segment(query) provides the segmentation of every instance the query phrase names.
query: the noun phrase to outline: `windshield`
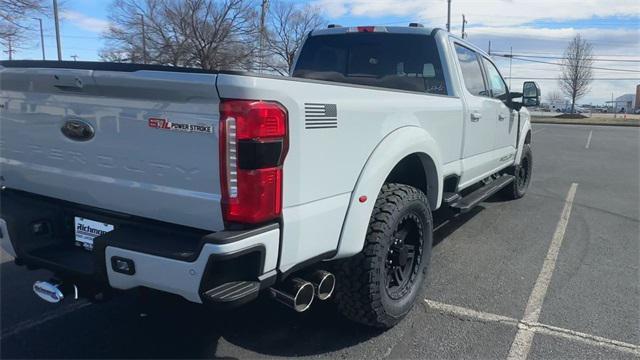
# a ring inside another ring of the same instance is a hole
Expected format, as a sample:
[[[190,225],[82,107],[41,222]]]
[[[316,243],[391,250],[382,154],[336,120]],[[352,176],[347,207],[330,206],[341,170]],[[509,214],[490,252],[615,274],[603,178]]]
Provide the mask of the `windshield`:
[[[446,95],[447,91],[441,63],[434,38],[423,34],[415,34],[362,33],[311,36],[307,39],[298,60],[292,76],[297,77],[381,87]]]

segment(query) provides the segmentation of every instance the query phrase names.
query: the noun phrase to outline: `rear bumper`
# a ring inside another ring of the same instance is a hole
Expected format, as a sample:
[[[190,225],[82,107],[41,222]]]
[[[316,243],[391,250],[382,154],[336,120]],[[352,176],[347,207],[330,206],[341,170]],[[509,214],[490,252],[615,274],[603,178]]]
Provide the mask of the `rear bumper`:
[[[0,215],[1,245],[5,251],[16,257],[17,263],[53,271],[58,278],[78,284],[81,294],[84,288],[89,293],[111,288],[124,290],[140,287],[145,287],[179,295],[192,302],[222,302],[230,304],[246,302],[256,297],[259,290],[273,285],[277,277],[277,263],[280,239],[279,225],[275,223],[248,230],[211,232],[138,218],[17,191],[7,190],[0,193],[0,200],[3,204]],[[115,225],[115,229],[94,239],[93,251],[88,251],[75,245],[73,216],[79,216]],[[207,296],[209,290],[232,283],[239,283],[238,287],[253,290],[242,292],[242,297],[232,296],[225,301]],[[116,267],[115,259],[123,260],[133,264],[129,272]],[[46,224],[40,226],[40,233],[34,230],[34,224]]]
[[[259,282],[262,288],[272,285],[276,278],[276,268],[279,239],[279,230],[276,224],[263,228],[257,233],[229,243],[205,243],[194,261],[182,261],[118,247],[114,246],[107,246],[105,250],[105,258],[110,265],[110,259],[117,257],[132,260],[135,265],[135,273],[131,275],[116,272],[112,265],[107,267],[107,275],[110,286],[119,289],[129,289],[142,286],[180,295],[191,302],[202,302],[207,300],[203,297],[205,292],[219,285],[234,281],[250,281]],[[225,264],[225,274],[217,274],[215,268],[217,264]],[[220,236],[226,236],[224,232],[214,234]],[[251,271],[250,267],[255,267],[255,271]]]

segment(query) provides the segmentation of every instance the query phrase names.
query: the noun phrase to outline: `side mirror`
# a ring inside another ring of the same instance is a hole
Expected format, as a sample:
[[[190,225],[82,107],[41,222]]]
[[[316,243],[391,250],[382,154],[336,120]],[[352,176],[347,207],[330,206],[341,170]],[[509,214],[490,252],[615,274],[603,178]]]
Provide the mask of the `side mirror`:
[[[526,81],[523,85],[523,106],[540,106],[540,89],[536,82],[530,81]]]

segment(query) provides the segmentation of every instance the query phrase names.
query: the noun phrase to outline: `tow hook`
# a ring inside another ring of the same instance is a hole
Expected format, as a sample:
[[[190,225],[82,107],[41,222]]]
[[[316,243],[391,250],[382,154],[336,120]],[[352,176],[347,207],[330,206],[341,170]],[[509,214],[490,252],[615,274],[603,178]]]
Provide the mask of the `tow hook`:
[[[58,303],[62,301],[65,297],[70,297],[77,301],[78,297],[78,289],[76,285],[72,284],[68,284],[53,280],[48,281],[36,281],[33,286],[33,290],[36,295],[42,299],[50,303]]]

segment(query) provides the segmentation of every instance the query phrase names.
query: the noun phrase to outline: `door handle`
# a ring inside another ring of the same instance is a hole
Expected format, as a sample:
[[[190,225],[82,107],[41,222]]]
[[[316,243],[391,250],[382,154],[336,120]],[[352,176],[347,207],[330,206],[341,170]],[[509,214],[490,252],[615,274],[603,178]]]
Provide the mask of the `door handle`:
[[[481,119],[482,115],[480,113],[476,112],[472,112],[470,115],[472,123],[473,122],[477,122]]]
[[[505,116],[501,114],[498,115],[498,119],[499,121],[503,121],[505,120]]]

